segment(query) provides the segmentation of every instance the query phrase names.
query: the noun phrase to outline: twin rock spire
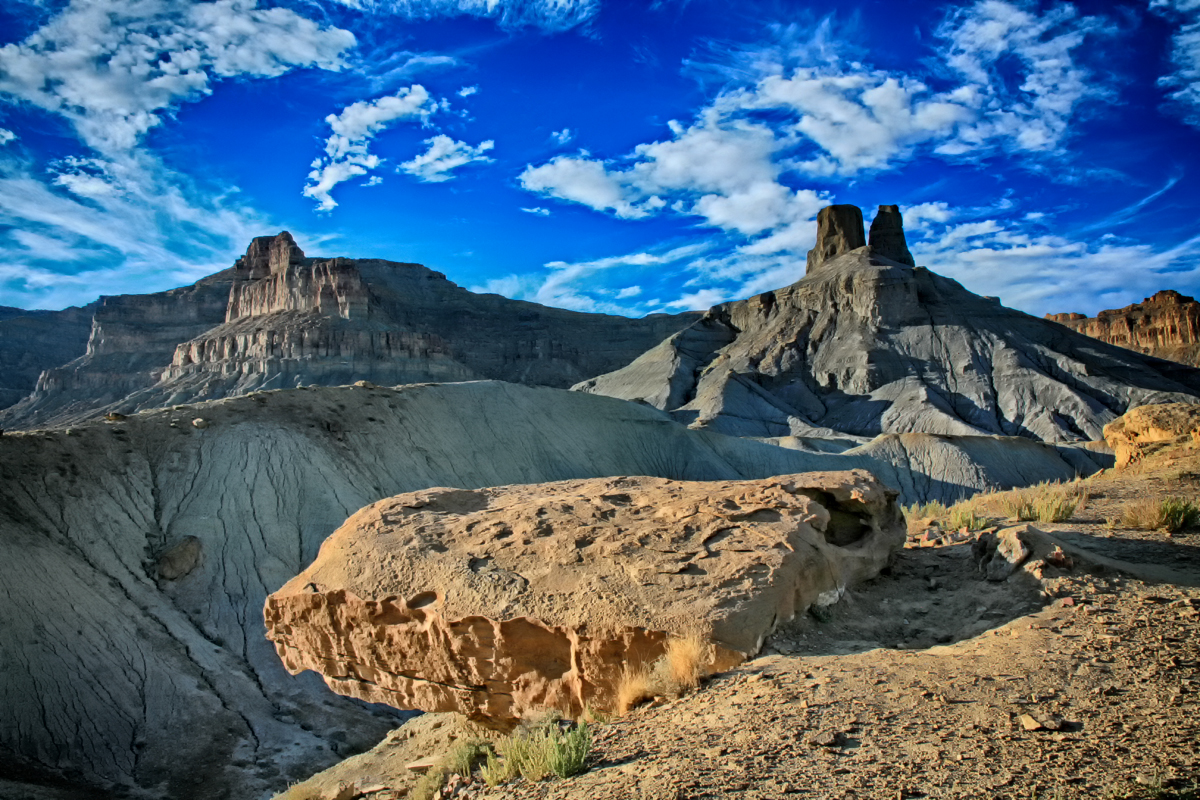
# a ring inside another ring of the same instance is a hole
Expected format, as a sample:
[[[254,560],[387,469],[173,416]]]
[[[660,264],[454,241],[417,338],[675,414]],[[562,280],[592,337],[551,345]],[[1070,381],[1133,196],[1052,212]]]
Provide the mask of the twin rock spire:
[[[869,243],[864,235],[864,222],[861,209],[851,204],[830,205],[818,213],[818,229],[816,246],[808,252],[806,273],[810,274],[824,263],[846,253],[869,244],[874,254],[907,266],[915,266],[915,262],[908,249],[903,229],[902,216],[897,205],[881,205],[871,225]]]

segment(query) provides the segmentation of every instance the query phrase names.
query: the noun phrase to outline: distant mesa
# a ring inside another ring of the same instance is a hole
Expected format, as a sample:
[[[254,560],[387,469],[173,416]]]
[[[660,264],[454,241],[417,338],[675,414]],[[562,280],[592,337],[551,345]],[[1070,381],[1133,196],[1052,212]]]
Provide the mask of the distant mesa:
[[[1080,313],[1047,314],[1045,318],[1064,325],[1075,331],[1105,342],[1152,356],[1193,366],[1200,366],[1200,304],[1193,298],[1172,290],[1162,290],[1143,301],[1120,309],[1100,311],[1094,319]]]

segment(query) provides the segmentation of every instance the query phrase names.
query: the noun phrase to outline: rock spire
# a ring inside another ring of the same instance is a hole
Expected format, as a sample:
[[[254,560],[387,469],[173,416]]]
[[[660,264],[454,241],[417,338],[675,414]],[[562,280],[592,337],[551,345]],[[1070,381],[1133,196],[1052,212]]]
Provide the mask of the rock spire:
[[[877,214],[870,227],[869,240],[873,253],[901,264],[915,267],[915,262],[907,246],[901,213],[897,205],[880,205]]]
[[[290,265],[304,263],[305,255],[288,231],[283,231],[275,236],[266,236],[254,238],[248,248],[246,254],[236,262],[235,267],[243,278],[257,279],[284,272]]]
[[[810,274],[824,263],[852,250],[865,246],[864,225],[861,209],[853,205],[842,204],[828,206],[818,213],[818,233],[815,247],[808,252],[806,274]]]

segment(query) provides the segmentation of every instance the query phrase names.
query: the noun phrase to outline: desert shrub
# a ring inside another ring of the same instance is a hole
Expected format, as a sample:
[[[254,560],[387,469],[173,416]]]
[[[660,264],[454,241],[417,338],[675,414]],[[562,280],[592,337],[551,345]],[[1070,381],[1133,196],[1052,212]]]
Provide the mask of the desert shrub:
[[[1043,522],[1062,522],[1071,519],[1077,510],[1085,504],[1089,498],[1087,492],[1073,487],[1039,487],[1039,492],[1034,504],[1036,520]]]
[[[971,502],[965,502],[954,505],[949,509],[948,520],[950,528],[957,530],[964,528],[968,530],[976,530],[987,526],[990,521],[987,517],[979,515],[977,506]]]
[[[468,778],[472,775],[475,766],[491,752],[489,744],[483,739],[465,739],[458,742],[432,767],[417,781],[409,796],[411,800],[430,800],[435,797],[445,784],[451,774],[458,774]]]
[[[997,493],[994,500],[1006,517],[1023,521],[1031,521],[1037,518],[1038,514],[1035,499],[1029,491],[1020,489]]]
[[[550,770],[561,778],[566,778],[582,772],[586,758],[591,746],[590,732],[586,721],[581,723],[563,734],[557,727],[552,729],[553,735],[548,737]]]
[[[521,730],[497,743],[499,752],[488,751],[480,773],[486,784],[493,787],[519,776],[535,783],[553,774],[565,778],[582,772],[591,744],[591,733],[585,721],[564,732],[556,720],[539,726]]]
[[[906,519],[911,520],[927,519],[930,518],[937,520],[945,517],[947,512],[947,508],[943,503],[936,501],[921,504],[915,503],[903,508]]]
[[[1169,497],[1158,500],[1147,498],[1136,500],[1125,505],[1120,518],[1121,527],[1142,530],[1151,530],[1164,529],[1172,533],[1200,524],[1200,508],[1194,503],[1178,497]]]

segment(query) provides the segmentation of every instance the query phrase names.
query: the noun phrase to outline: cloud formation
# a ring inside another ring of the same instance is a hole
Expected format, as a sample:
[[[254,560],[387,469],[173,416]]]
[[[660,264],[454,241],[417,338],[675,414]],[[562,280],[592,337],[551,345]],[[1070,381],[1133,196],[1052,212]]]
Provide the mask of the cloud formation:
[[[395,14],[417,19],[431,19],[440,17],[469,16],[492,19],[505,28],[535,27],[552,32],[569,30],[591,19],[599,9],[600,0],[334,0],[342,5],[365,12]]]
[[[1150,7],[1160,11],[1177,20],[1180,27],[1173,37],[1171,59],[1175,68],[1173,72],[1160,80],[1160,84],[1171,90],[1170,97],[1183,111],[1185,120],[1193,126],[1200,127],[1200,0],[1151,0]]]
[[[457,141],[446,135],[440,134],[424,141],[428,149],[411,160],[401,164],[400,169],[424,182],[444,182],[454,178],[453,171],[472,162],[487,163],[494,160],[484,154],[494,148],[494,141],[487,140],[474,147],[462,141]]]
[[[8,129],[0,128],[0,146],[7,144],[17,138],[15,133]]]
[[[342,53],[355,44],[355,37],[347,31],[319,24],[285,8],[258,8],[255,0],[215,0],[201,3],[190,0],[72,0],[60,13],[22,42],[0,46],[0,94],[68,119],[87,146],[110,155],[132,148],[179,103],[209,94],[215,81],[239,76],[274,77],[299,67],[342,68]]]
[[[1067,4],[1040,14],[1007,0],[981,0],[948,16],[939,30],[940,53],[953,85],[938,92],[917,76],[877,69],[843,57],[831,39],[828,20],[804,43],[737,54],[740,65],[725,72],[741,81],[720,93],[689,125],[670,122],[670,139],[639,145],[625,158],[600,159],[583,152],[527,167],[520,177],[524,189],[632,219],[669,211],[695,217],[744,240],[744,255],[798,254],[812,245],[811,220],[833,197],[797,183],[888,169],[918,153],[954,160],[981,158],[998,150],[1041,156],[1059,156],[1078,105],[1106,94],[1072,55],[1091,36],[1107,36],[1112,30],[1102,19],[1080,16]]]
[[[358,176],[365,175],[380,165],[379,157],[369,152],[370,141],[380,132],[398,121],[405,120],[425,121],[440,105],[421,84],[414,84],[399,91],[394,95],[353,103],[337,114],[330,114],[325,118],[332,131],[325,144],[325,155],[313,161],[308,183],[302,191],[303,195],[316,200],[320,211],[330,211],[338,205],[330,193],[337,184]]]

